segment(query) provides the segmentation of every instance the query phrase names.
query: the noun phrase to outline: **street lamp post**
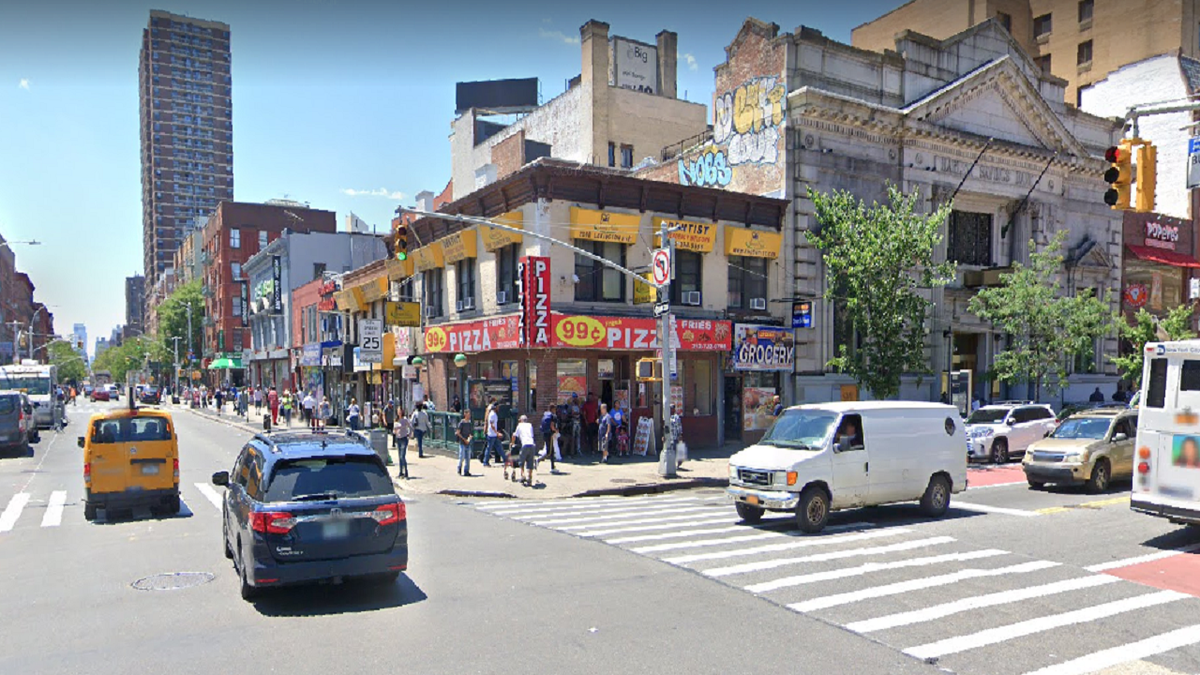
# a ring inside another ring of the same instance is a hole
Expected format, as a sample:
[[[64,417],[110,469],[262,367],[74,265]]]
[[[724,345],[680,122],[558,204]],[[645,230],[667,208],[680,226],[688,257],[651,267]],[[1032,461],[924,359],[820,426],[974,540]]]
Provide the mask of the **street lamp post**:
[[[172,336],[173,346],[174,368],[174,383],[172,391],[172,396],[177,396],[179,391],[178,386],[178,377],[180,366],[178,355],[178,343],[181,338],[180,336]]]
[[[29,358],[32,359],[34,350],[33,340],[34,330],[33,331],[34,322],[40,312],[49,306],[42,304],[44,305],[39,306],[32,316],[29,322]]]

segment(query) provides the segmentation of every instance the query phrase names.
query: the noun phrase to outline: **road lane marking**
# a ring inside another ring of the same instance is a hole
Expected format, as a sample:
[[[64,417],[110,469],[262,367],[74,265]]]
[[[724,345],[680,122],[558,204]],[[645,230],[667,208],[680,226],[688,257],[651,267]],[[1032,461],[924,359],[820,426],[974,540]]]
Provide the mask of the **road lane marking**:
[[[1102,572],[1107,570],[1130,566],[1146,562],[1150,562],[1175,556],[1180,554],[1200,551],[1200,543],[1144,555],[1087,566],[1085,570],[1093,572]]]
[[[1026,675],[1083,675],[1104,670],[1111,667],[1157,655],[1175,649],[1200,643],[1200,623],[1138,641],[1099,651],[1071,660],[1034,671]]]
[[[475,507],[482,510],[495,511],[510,509],[524,509],[530,507],[564,507],[576,504],[583,505],[594,505],[607,502],[618,503],[652,499],[648,497],[631,497],[611,496],[609,497],[589,497],[558,499],[550,500],[513,502],[509,501],[499,502],[476,502]]]
[[[935,537],[880,546],[857,548],[798,557],[762,561],[701,571],[706,576],[715,577],[761,571],[778,567],[808,562],[820,562],[855,557],[906,551],[955,541],[953,537]]]
[[[1125,496],[1109,499],[1086,502],[1074,505],[1070,505],[1051,507],[1036,510],[1037,513],[1044,515],[1071,511],[1079,509],[1099,509],[1107,506],[1129,502],[1130,497],[1126,494]]]
[[[12,530],[26,505],[30,499],[30,493],[21,492],[14,495],[10,500],[3,513],[0,513],[0,532],[6,532]]]
[[[1021,517],[1035,517],[1041,514],[1035,511],[1031,511],[1011,508],[979,504],[969,503],[958,501],[952,501],[949,507],[970,511],[985,513],[991,513],[1016,516]]]
[[[854,567],[797,575],[745,586],[744,589],[753,593],[760,593],[812,583],[861,576],[873,572],[924,566],[948,562],[960,562],[1007,554],[1007,551],[995,549],[938,555],[888,562],[871,562]]]
[[[629,527],[624,526],[607,529],[578,531],[571,533],[581,537],[595,537],[634,532],[644,532],[658,530],[668,530],[678,528],[690,528],[709,525],[732,524],[739,522],[737,518],[731,515],[717,518],[697,520],[686,522],[673,522],[661,523],[659,519],[651,519],[645,522],[656,523],[647,525],[643,524]],[[676,533],[683,536],[690,535],[691,531],[680,531]],[[618,525],[615,523],[597,524],[600,528],[612,525]]]
[[[816,598],[802,602],[790,604],[788,608],[798,612],[808,612],[861,601],[939,587],[965,580],[1038,571],[1059,566],[1060,563],[1049,561],[1032,561],[998,569],[980,569],[974,568],[959,570],[951,573],[930,577],[899,582]]]
[[[213,506],[219,510],[222,510],[222,501],[221,496],[217,493],[213,487],[205,483],[195,483],[196,488],[211,502]]]
[[[1096,587],[1120,581],[1118,578],[1105,575],[1093,575],[1034,586],[969,597],[924,608],[851,623],[844,626],[849,630],[860,633],[875,632],[945,618],[962,612],[1008,604],[1045,596]]]
[[[754,534],[746,534],[739,536],[714,539],[705,539],[677,542],[639,547],[628,549],[635,553],[644,554],[687,548],[695,548],[725,545],[765,539],[775,539],[789,535],[778,532],[758,532]]]
[[[59,526],[61,523],[66,500],[66,491],[54,491],[51,494],[46,511],[41,522],[41,527],[52,527]]]
[[[527,519],[543,517],[571,516],[580,515],[597,515],[637,510],[652,507],[690,504],[699,502],[699,498],[690,497],[686,498],[676,498],[637,503],[632,502],[597,505],[562,507],[540,507],[528,509],[517,509],[502,512],[490,511],[515,519]]]
[[[794,527],[794,524],[788,521],[767,522],[756,528],[743,524],[739,524],[729,527],[704,530],[686,530],[657,534],[626,537],[605,540],[606,543],[615,544],[632,543],[642,541],[651,541],[690,536],[714,534],[724,534],[736,532],[761,531],[774,532],[768,528],[783,526]],[[829,531],[840,531],[865,529],[874,527],[874,523],[864,522],[858,522],[830,526],[825,529]],[[727,518],[722,520],[703,524],[722,524],[730,522]],[[778,534],[793,533],[798,532],[792,528]],[[575,533],[582,537],[586,533]],[[735,520],[736,524],[741,520]]]
[[[665,562],[677,565],[700,561],[739,557],[756,555],[762,553],[771,553],[822,545],[835,545],[909,533],[911,529],[903,528],[892,529],[852,533],[854,534],[807,537],[803,537],[799,541],[755,547],[751,548],[691,555],[661,559]]]
[[[1192,597],[1175,591],[1161,591],[1080,609],[988,629],[974,633],[946,639],[906,649],[904,653],[919,659],[935,658],[957,653],[1059,628],[1093,621],[1127,612],[1156,606]]]
[[[674,521],[689,521],[696,518],[717,517],[721,512],[707,513],[692,513],[684,515],[665,515],[646,517],[640,517],[633,520],[605,521],[593,521],[583,524],[552,526],[542,523],[535,523],[537,525],[562,531],[587,530],[598,527],[633,525],[638,525],[665,522],[675,522],[676,526],[680,523]],[[729,518],[727,515],[722,521],[729,522]]]

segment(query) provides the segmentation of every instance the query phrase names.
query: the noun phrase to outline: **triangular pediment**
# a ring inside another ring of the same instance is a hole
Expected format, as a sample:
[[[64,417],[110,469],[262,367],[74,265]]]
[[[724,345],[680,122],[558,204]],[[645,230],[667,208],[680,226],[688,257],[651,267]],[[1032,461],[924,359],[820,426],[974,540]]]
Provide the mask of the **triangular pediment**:
[[[1009,56],[989,63],[906,107],[904,111],[908,119],[976,136],[991,137],[999,141],[1046,150],[1068,156],[1089,157],[1089,153],[1067,128]]]
[[[1097,268],[1106,270],[1110,270],[1114,268],[1114,264],[1111,256],[1099,245],[1094,245],[1079,259],[1078,265],[1082,267]]]

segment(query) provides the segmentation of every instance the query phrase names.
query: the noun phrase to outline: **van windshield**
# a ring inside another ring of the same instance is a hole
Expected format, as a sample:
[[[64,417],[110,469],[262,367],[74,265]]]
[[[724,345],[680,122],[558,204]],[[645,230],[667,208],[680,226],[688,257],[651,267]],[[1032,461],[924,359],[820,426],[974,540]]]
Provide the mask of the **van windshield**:
[[[1078,418],[1065,420],[1051,435],[1053,438],[1064,439],[1101,439],[1105,437],[1109,427],[1110,419]]]
[[[792,409],[784,411],[759,442],[760,445],[771,445],[781,447],[804,449],[815,449],[821,446],[838,418],[838,414],[825,411]]]

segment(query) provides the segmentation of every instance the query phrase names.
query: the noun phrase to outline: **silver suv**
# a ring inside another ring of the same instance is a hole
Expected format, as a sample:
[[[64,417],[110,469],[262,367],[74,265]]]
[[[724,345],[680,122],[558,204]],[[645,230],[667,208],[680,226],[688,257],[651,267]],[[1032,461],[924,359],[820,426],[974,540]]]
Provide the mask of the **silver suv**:
[[[1056,426],[1056,415],[1050,406],[1024,402],[1006,402],[981,407],[973,412],[966,421],[968,460],[989,460],[997,464],[1009,462],[1012,457],[1023,455],[1031,444],[1046,437]]]

